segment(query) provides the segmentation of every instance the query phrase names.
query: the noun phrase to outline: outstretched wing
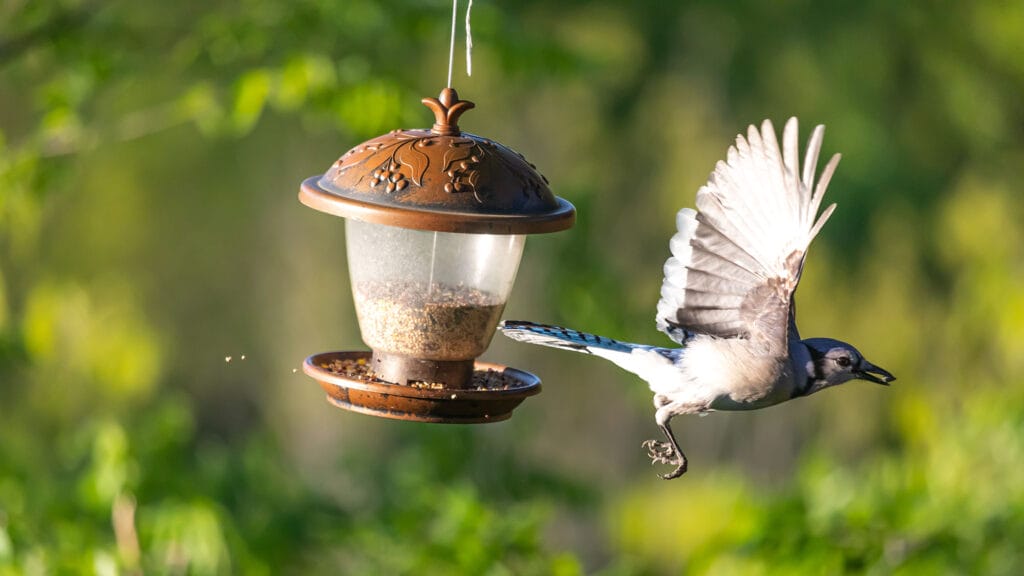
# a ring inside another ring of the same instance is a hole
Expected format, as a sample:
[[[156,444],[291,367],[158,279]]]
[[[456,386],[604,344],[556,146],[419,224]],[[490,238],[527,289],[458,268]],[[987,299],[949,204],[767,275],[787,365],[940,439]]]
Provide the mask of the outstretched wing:
[[[771,122],[765,119],[760,130],[750,125],[746,138],[739,134],[725,161],[719,161],[707,184],[696,193],[697,210],[683,208],[677,215],[677,232],[670,241],[671,255],[664,267],[665,277],[657,310],[657,327],[680,343],[692,333],[759,340],[773,349],[786,344],[793,294],[798,284],[808,246],[836,207],[833,203],[818,217],[822,197],[841,156],[833,155],[815,186],[815,170],[825,127],[817,125],[808,143],[802,175],[799,167],[797,118],[791,118],[785,126],[781,151]]]

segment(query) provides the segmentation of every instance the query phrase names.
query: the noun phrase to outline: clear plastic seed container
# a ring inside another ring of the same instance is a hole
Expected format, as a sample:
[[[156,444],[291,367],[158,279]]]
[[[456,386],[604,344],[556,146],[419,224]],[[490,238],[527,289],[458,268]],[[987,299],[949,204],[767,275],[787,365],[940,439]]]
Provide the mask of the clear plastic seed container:
[[[362,338],[374,351],[437,361],[472,360],[485,351],[495,331],[516,276],[525,240],[525,235],[467,234],[417,230],[351,220],[346,221],[347,250],[352,287]]]

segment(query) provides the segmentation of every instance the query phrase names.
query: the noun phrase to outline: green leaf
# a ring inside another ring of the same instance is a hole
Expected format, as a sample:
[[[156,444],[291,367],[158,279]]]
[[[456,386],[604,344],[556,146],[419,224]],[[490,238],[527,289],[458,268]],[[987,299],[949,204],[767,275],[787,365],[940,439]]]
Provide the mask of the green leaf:
[[[245,73],[236,84],[234,105],[232,115],[232,123],[236,133],[243,134],[249,132],[259,119],[271,91],[272,79],[270,72],[265,69],[257,69]]]
[[[278,86],[275,92],[275,102],[281,109],[289,111],[297,109],[301,106],[310,98],[320,94],[334,87],[337,81],[335,68],[329,58],[318,54],[308,54],[292,57],[280,72]]]
[[[203,133],[208,135],[216,133],[222,126],[225,117],[225,113],[218,97],[216,88],[211,82],[200,82],[191,87],[179,98],[178,105],[181,116],[195,123]]]

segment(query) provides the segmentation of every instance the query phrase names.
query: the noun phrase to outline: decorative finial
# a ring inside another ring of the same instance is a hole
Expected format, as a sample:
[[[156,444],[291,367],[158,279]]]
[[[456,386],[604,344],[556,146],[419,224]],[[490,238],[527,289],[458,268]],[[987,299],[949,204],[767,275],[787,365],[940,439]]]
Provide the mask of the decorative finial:
[[[448,87],[442,90],[438,98],[424,98],[420,101],[435,113],[435,123],[432,128],[433,132],[442,135],[457,135],[461,133],[457,123],[460,116],[465,112],[475,107],[474,102],[460,100],[455,89]]]

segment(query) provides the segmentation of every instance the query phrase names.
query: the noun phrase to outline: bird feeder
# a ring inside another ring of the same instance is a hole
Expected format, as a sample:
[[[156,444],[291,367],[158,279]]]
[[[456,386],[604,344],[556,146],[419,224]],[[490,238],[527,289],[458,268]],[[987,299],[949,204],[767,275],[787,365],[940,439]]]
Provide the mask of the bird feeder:
[[[438,97],[421,100],[436,115],[430,130],[396,130],[358,145],[343,155],[326,173],[303,181],[298,198],[306,206],[346,219],[346,241],[351,285],[362,338],[372,351],[328,352],[307,357],[303,370],[320,383],[333,404],[349,410],[404,420],[471,423],[504,420],[524,398],[540,392],[538,377],[516,369],[476,361],[490,343],[513,285],[527,234],[552,232],[571,228],[575,217],[573,205],[551,193],[546,179],[523,156],[490,139],[462,132],[457,124],[461,114],[475,106],[472,102],[460,100],[454,88],[445,88]]]

